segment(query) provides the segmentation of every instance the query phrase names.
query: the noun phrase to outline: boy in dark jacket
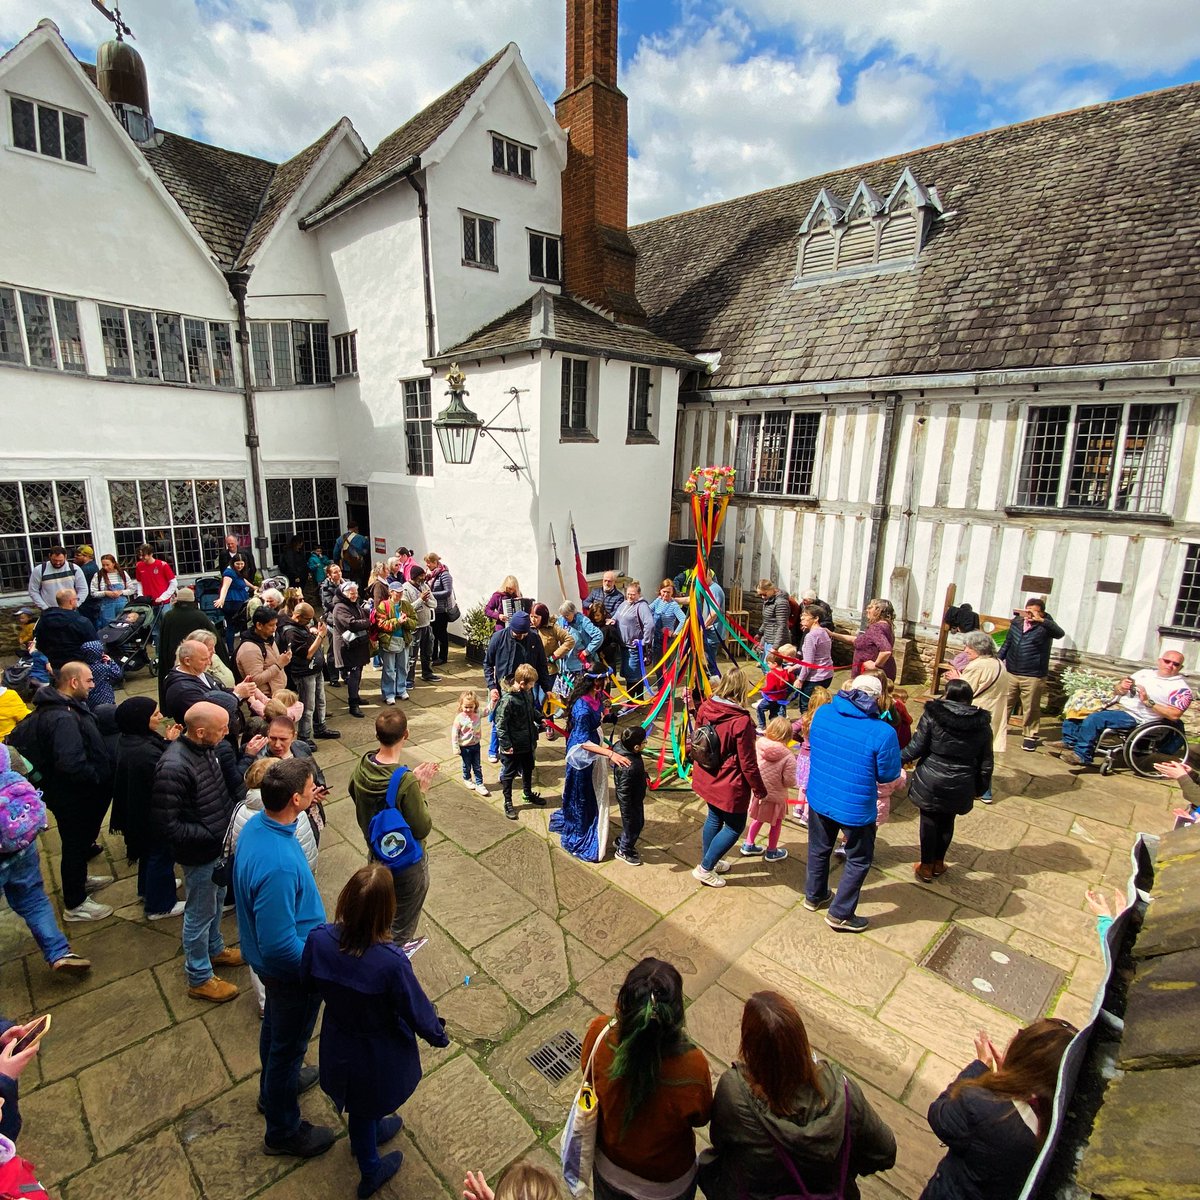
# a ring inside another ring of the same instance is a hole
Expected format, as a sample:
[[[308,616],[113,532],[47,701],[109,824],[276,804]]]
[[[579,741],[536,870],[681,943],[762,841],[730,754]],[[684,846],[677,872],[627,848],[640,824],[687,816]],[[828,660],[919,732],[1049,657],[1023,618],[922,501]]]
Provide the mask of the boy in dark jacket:
[[[504,799],[504,815],[513,821],[518,818],[512,804],[512,784],[519,770],[522,776],[524,802],[542,806],[545,800],[532,790],[532,776],[537,739],[542,726],[541,716],[534,703],[533,689],[538,681],[538,670],[528,663],[522,663],[515,671],[513,689],[500,698],[495,719],[501,765],[500,781]]]
[[[620,737],[622,755],[629,760],[627,766],[613,765],[613,780],[622,821],[622,833],[615,850],[615,857],[631,866],[642,866],[643,862],[636,850],[636,842],[644,826],[644,801],[647,788],[647,775],[642,753],[646,732],[642,726],[633,726],[624,730]]]

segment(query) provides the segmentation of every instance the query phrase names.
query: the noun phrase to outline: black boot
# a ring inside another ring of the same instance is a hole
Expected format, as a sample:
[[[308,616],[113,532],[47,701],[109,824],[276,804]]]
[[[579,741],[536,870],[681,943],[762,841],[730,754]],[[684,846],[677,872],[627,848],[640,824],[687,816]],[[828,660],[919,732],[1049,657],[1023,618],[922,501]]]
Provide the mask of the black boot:
[[[504,797],[504,815],[511,820],[518,820],[518,815],[514,808],[510,797]]]
[[[340,731],[331,728],[327,726],[318,726],[314,728],[314,736],[319,739],[339,739],[342,735]]]
[[[356,718],[364,718],[365,715],[360,707],[354,705],[349,708],[349,715]]]

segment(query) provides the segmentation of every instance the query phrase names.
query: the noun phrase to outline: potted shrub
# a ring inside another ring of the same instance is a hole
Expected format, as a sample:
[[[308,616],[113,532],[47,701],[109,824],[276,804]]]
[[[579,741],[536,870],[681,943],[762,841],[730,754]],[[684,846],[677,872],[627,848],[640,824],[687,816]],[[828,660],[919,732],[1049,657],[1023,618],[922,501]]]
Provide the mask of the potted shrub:
[[[481,665],[484,659],[484,653],[494,630],[493,620],[484,612],[484,606],[481,602],[464,612],[462,622],[466,640],[465,650],[467,661]]]

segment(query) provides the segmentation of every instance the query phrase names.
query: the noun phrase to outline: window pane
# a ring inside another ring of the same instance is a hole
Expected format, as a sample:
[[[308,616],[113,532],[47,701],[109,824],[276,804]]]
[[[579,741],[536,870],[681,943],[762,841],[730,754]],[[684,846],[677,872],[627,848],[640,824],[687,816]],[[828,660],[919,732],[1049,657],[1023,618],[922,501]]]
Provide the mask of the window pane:
[[[560,253],[560,241],[556,238],[545,238],[545,278],[556,281],[561,280]]]
[[[473,217],[463,217],[463,259],[469,262],[474,262],[478,261],[476,245],[476,223]]]
[[[758,460],[757,475],[757,489],[760,493],[779,494],[783,492],[785,457],[790,421],[789,414],[785,412],[764,413]]]
[[[143,378],[159,378],[160,374],[155,336],[155,325],[152,312],[130,309],[128,315],[136,377]]]
[[[228,479],[222,481],[226,521],[232,526],[245,524],[249,519],[247,491],[245,481],[241,479]],[[239,533],[244,532],[248,534],[248,529],[244,531],[238,529]]]
[[[107,374],[112,376],[129,377],[132,373],[129,347],[125,324],[124,309],[100,304],[99,311]]]
[[[230,330],[229,323],[211,322],[209,326],[213,359],[214,380],[217,385],[231,387],[235,385],[235,381]]]
[[[294,322],[291,325],[294,352],[295,382],[300,385],[310,385],[314,383],[312,350],[310,339],[310,326],[308,322]]]
[[[479,260],[483,265],[494,266],[496,261],[495,252],[495,222],[479,219]]]
[[[311,479],[297,479],[292,481],[294,512],[296,520],[315,518],[316,514],[314,494]]]
[[[0,483],[0,534],[10,534],[23,533],[25,529],[24,520],[21,508],[19,485],[15,483]]]
[[[1017,491],[1017,504],[1026,506],[1051,507],[1057,506],[1070,410],[1065,406],[1031,408],[1028,419],[1022,462]]]
[[[315,480],[317,514],[319,518],[328,518],[336,520],[339,516],[336,478],[322,477]]]
[[[1066,507],[1107,507],[1116,453],[1117,438],[1122,414],[1120,405],[1084,405],[1077,408],[1074,440],[1065,503]]]
[[[311,340],[314,368],[314,382],[319,384],[331,382],[328,324],[320,322],[313,322],[310,327],[311,331]]]
[[[225,518],[222,509],[220,480],[195,480],[197,512],[197,518],[200,524],[221,524]]]
[[[46,482],[29,482],[22,485],[29,532],[55,532],[58,528],[58,523],[52,483]]]
[[[271,327],[274,379],[276,386],[289,387],[293,385],[292,356],[290,338],[290,325],[285,322],[272,322]]]
[[[259,387],[268,387],[273,384],[270,360],[270,326],[266,323],[256,322],[251,324],[251,353],[253,373],[255,385]]]
[[[1118,511],[1147,512],[1162,512],[1175,409],[1175,405],[1135,404],[1130,406],[1120,472],[1114,506]]]
[[[57,367],[57,361],[50,315],[50,307],[48,297],[34,293],[21,292],[21,302],[30,364],[39,367]]]
[[[121,480],[110,480],[109,485],[109,496],[114,528],[130,528],[140,525],[137,485],[135,481]]]
[[[531,178],[532,174],[532,153],[529,148],[523,147],[520,150],[520,173],[523,178]]]
[[[511,174],[518,174],[519,170],[519,148],[516,144],[510,143],[506,143],[506,170]]]
[[[293,518],[293,503],[292,492],[289,479],[283,478],[267,478],[266,483],[266,490],[268,517],[269,521],[286,521],[290,522]]]
[[[735,466],[738,490],[754,492],[756,488],[755,470],[758,436],[761,420],[759,415],[738,417],[738,429],[735,453]]]
[[[1190,543],[1187,547],[1185,565],[1175,608],[1173,624],[1182,628],[1200,629],[1200,545]]]
[[[16,294],[13,289],[0,288],[0,361],[21,363],[25,361],[17,315]]]
[[[156,318],[160,352],[160,366],[163,379],[171,382],[186,383],[188,379],[187,370],[187,361],[184,348],[182,324],[180,317],[171,314],[157,313]]]
[[[89,524],[85,487],[81,481],[59,481],[56,485],[60,522],[62,531],[85,531]]]
[[[38,104],[37,109],[40,150],[42,154],[58,158],[62,157],[60,137],[59,110]]]
[[[28,550],[27,539],[22,538],[0,538],[0,591],[22,591],[26,586],[29,574],[34,565]]]
[[[34,112],[34,105],[29,101],[12,97],[10,103],[13,131],[14,145],[22,149],[36,152],[37,148]]]
[[[212,379],[206,323],[200,320],[184,318],[184,331],[190,381],[194,384],[211,385]]]
[[[58,333],[58,342],[61,364],[64,370],[83,373],[86,367],[83,351],[77,304],[74,300],[54,298],[54,310]]]
[[[797,413],[793,417],[792,439],[789,457],[787,491],[789,495],[808,496],[813,494],[816,459],[817,440],[820,426],[820,413]]]
[[[167,526],[170,522],[168,512],[165,480],[142,480],[139,484],[143,521],[146,526]]]
[[[86,152],[85,127],[83,118],[74,114],[62,113],[65,158],[71,162],[85,165],[87,161]]]
[[[539,234],[529,234],[529,251],[530,273],[531,277],[538,278],[544,277],[544,261],[543,244],[544,240]]]
[[[194,527],[185,527],[172,530],[175,550],[172,564],[177,574],[200,574],[205,568],[198,530]]]
[[[171,515],[172,525],[196,523],[196,512],[192,480],[173,480],[168,482],[168,491]]]
[[[499,170],[505,170],[505,152],[503,139],[493,136],[492,141],[493,167]]]

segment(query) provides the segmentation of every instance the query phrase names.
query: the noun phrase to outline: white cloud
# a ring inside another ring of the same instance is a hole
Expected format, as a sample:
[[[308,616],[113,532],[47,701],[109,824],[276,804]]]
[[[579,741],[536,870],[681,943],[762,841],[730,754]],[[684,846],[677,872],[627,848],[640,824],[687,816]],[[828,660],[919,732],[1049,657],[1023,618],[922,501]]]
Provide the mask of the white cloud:
[[[630,97],[630,123],[636,156],[630,166],[630,216],[632,222],[742,194],[921,144],[938,135],[937,115],[929,100],[936,84],[930,76],[907,66],[878,62],[860,73],[844,97],[842,66],[834,54],[810,48],[794,58],[748,49],[744,25],[724,20],[698,34],[682,27],[670,36],[643,42],[625,72],[624,89]]]

